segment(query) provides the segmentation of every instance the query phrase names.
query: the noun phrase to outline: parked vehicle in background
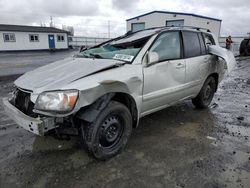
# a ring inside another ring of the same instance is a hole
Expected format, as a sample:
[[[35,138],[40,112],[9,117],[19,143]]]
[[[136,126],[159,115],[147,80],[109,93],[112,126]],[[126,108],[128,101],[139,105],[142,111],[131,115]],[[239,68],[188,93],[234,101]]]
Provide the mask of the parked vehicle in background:
[[[212,33],[199,29],[179,27],[162,27],[149,29],[127,34],[91,48],[83,50],[76,56],[47,65],[25,74],[15,81],[16,88],[12,97],[3,101],[6,111],[17,123],[25,129],[39,135],[44,135],[52,131],[63,134],[74,134],[80,136],[83,144],[90,153],[97,159],[104,160],[112,157],[121,151],[127,143],[133,129],[138,126],[140,118],[186,99],[192,99],[193,104],[198,108],[207,108],[211,102],[219,84],[225,72],[225,61],[230,72],[236,62],[233,53],[219,46]]]
[[[247,37],[249,38],[245,38],[244,41],[243,39],[240,45],[240,55],[243,56],[250,56],[250,37]]]

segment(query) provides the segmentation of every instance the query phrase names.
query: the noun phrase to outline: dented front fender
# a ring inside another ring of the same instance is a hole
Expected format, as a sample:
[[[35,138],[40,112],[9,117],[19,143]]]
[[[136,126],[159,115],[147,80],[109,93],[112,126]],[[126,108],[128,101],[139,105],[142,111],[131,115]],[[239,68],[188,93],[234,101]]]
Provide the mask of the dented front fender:
[[[79,95],[78,100],[73,111],[68,114],[64,114],[66,116],[77,113],[81,109],[88,106],[93,104],[102,97],[111,93],[123,93],[128,95],[132,97],[136,104],[137,111],[139,116],[141,108],[142,99],[143,81],[142,64],[135,65],[131,64],[127,64],[120,67],[113,69],[108,70],[92,75],[83,78],[72,82],[60,89],[65,90],[71,89],[73,88],[79,90]],[[53,114],[53,116],[57,116],[59,114]],[[50,114],[45,114],[48,115]]]

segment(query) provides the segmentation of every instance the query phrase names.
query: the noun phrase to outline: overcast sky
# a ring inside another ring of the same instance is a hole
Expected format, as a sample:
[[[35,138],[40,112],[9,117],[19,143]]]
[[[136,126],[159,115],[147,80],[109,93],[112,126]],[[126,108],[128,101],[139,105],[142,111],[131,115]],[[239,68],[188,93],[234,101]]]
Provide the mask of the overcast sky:
[[[161,10],[191,13],[222,19],[222,27],[221,34],[226,35],[241,36],[250,31],[250,5],[249,0],[165,0],[0,0],[0,24],[13,24],[36,25],[41,25],[41,23],[49,25],[51,15],[53,17],[53,21],[57,27],[61,28],[64,25],[73,26],[75,30],[75,35],[88,36],[94,36],[107,37],[108,33],[108,24],[110,20],[111,37],[126,33],[126,19],[155,10]]]

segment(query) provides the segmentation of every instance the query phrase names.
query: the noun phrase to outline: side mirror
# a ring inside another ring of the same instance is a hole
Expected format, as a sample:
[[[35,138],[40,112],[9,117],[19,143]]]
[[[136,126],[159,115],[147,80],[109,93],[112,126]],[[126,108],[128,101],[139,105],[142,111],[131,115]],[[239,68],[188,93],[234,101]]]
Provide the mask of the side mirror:
[[[159,60],[159,56],[157,52],[148,52],[147,57],[147,65],[158,62]]]

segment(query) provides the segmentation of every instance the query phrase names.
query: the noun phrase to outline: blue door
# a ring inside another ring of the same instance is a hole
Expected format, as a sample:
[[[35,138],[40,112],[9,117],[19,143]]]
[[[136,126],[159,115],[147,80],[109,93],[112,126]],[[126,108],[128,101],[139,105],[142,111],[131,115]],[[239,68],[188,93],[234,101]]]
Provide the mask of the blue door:
[[[48,35],[49,48],[52,49],[56,48],[55,47],[55,40],[54,35]]]

